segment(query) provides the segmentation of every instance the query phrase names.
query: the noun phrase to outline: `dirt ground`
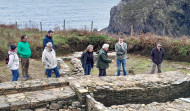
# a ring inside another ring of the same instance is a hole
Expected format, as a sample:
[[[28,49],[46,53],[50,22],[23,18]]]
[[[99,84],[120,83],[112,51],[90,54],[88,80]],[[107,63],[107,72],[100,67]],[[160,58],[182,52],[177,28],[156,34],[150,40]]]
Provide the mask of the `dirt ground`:
[[[141,56],[137,55],[128,55],[129,57],[129,59],[127,59],[127,68],[128,74],[149,74],[150,72],[152,63],[150,58],[148,57]],[[43,67],[41,60],[42,59],[32,59],[30,60],[29,75],[34,79],[46,78],[44,65]],[[167,61],[165,60],[162,65],[162,70],[163,72],[180,70],[184,73],[190,73],[190,63],[184,62]],[[4,61],[1,61],[0,64],[0,82],[4,82],[11,81],[12,79],[11,71],[7,68],[7,66]],[[107,76],[115,76],[116,74],[117,69],[116,65],[116,61],[114,61],[114,62],[110,64],[110,66],[107,70]],[[98,77],[98,70],[95,65],[91,73],[93,75],[97,75]],[[19,81],[22,81],[22,78],[21,65],[19,71],[20,74]],[[52,74],[52,77],[55,77],[55,74]],[[70,66],[69,62],[66,63]],[[122,71],[121,74],[122,76]]]

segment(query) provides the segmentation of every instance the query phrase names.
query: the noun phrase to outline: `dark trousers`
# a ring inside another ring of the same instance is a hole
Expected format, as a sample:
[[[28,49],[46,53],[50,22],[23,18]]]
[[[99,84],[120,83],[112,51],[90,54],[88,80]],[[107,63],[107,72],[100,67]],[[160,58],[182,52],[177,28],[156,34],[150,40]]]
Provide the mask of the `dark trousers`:
[[[99,69],[99,76],[106,76],[106,69]]]
[[[161,64],[157,64],[153,63],[152,66],[151,74],[154,74],[156,66],[157,66],[158,72],[159,73],[163,72],[161,70]]]
[[[12,72],[12,81],[17,81],[19,77],[19,70],[18,69],[16,70],[11,70]]]
[[[55,69],[46,69],[47,73],[47,77],[50,78],[51,78],[52,71],[54,71],[56,76],[56,78],[60,78],[60,74],[58,68],[58,67],[53,68]]]
[[[29,77],[28,73],[29,63],[29,58],[25,58],[21,57],[21,60],[22,72],[23,77]]]

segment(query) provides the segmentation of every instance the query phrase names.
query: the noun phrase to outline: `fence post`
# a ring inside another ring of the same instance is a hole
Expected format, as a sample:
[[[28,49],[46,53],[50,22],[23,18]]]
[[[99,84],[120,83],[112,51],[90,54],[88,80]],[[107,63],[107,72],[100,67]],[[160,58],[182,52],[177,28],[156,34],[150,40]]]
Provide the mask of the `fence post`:
[[[64,18],[63,26],[63,30],[67,29],[66,28],[65,20]]]
[[[40,30],[42,33],[42,22],[40,22]]]
[[[19,28],[18,27],[17,20],[15,23],[15,29]]]
[[[93,20],[91,23],[91,33],[93,30]]]
[[[132,24],[131,27],[131,38],[134,34],[134,29]]]

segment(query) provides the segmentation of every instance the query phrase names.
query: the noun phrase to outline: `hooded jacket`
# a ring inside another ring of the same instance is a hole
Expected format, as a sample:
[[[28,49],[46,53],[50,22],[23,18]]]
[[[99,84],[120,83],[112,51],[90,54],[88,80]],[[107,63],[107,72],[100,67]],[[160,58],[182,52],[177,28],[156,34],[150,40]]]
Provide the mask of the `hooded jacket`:
[[[164,58],[164,50],[162,47],[159,52],[157,48],[153,48],[150,55],[153,63],[157,64],[161,64]]]
[[[17,46],[17,53],[20,54],[21,57],[26,58],[30,58],[31,56],[31,50],[28,42],[24,42],[20,41]]]
[[[19,67],[19,58],[16,52],[10,51],[8,51],[9,57],[8,68],[11,70],[17,70]]]
[[[44,39],[43,40],[43,48],[45,48],[47,43],[50,42],[52,43],[54,51],[55,49],[54,43],[52,38],[47,35],[46,35]]]
[[[111,59],[108,59],[108,56],[106,51],[102,48],[103,49],[101,49],[97,52],[98,56],[97,61],[97,66],[96,67],[100,69],[105,69],[109,67],[109,63],[113,62],[112,61]]]
[[[57,61],[56,54],[54,50],[55,49],[49,50],[46,46],[42,54],[42,63],[45,65],[46,69],[54,69],[57,65]]]

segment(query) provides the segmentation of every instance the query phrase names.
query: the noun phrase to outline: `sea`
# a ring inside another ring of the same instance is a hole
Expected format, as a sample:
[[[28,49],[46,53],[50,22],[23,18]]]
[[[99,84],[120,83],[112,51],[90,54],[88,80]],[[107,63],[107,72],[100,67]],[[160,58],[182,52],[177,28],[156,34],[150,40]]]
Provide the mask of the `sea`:
[[[85,28],[90,29],[93,20],[93,28],[96,28],[97,30],[101,30],[109,25],[110,15],[110,11],[112,7],[117,5],[120,1],[121,0],[1,0],[0,11],[0,24],[13,24],[17,23],[19,28],[40,28],[40,23],[41,21],[43,31],[44,30],[52,30],[56,28],[63,29],[64,23],[65,20],[65,28],[68,29],[83,29]]]

